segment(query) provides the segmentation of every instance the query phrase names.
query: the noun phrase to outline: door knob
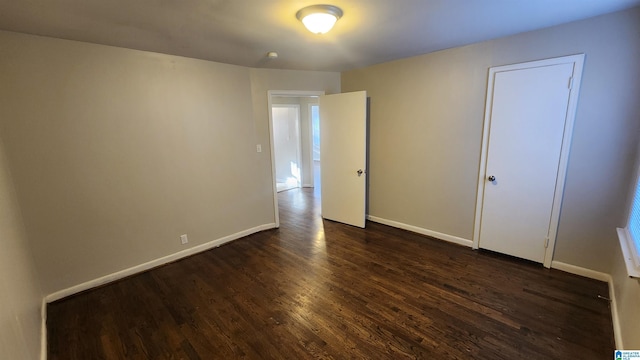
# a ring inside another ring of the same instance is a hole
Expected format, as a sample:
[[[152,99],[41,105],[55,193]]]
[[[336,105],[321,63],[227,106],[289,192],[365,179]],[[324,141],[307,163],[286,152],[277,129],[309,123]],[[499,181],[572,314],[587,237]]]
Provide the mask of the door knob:
[[[490,177],[489,175],[487,179],[492,182],[496,180],[496,177],[492,175]]]
[[[357,170],[357,174],[359,177],[363,174],[363,170],[362,169],[358,169],[360,170]]]

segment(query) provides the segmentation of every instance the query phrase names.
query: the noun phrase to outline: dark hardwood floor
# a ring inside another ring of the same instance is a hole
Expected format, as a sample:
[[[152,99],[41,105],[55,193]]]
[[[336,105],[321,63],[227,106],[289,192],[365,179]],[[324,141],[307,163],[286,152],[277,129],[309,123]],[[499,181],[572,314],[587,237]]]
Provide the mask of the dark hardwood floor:
[[[614,344],[609,304],[597,295],[609,296],[606,284],[497,254],[474,250],[370,222],[364,230],[320,219],[317,199],[310,189],[280,192],[281,228],[248,236],[223,246],[51,304],[48,308],[48,335],[49,359],[572,359],[611,359]]]

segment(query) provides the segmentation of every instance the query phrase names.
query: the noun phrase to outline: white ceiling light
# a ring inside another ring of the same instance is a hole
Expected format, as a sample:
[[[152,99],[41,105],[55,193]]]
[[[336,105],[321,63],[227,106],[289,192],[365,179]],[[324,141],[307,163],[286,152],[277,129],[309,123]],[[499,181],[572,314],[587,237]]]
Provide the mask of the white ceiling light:
[[[314,5],[303,8],[297,12],[296,16],[305,26],[310,32],[317,34],[324,34],[331,30],[337,20],[341,18],[343,14],[342,10],[336,6],[328,5]]]

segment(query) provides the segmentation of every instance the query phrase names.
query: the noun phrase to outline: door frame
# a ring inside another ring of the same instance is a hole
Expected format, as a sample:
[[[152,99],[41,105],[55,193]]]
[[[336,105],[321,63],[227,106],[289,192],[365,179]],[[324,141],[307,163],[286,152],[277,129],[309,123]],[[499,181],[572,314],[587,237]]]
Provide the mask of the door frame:
[[[279,229],[280,223],[279,219],[278,198],[276,179],[275,157],[274,142],[273,124],[272,107],[274,103],[272,98],[276,96],[295,97],[312,97],[325,95],[325,91],[311,91],[289,90],[268,90],[267,94],[269,125],[269,141],[272,178],[272,186],[274,209],[274,219],[275,227]]]
[[[570,91],[564,129],[551,215],[548,235],[549,239],[545,252],[543,266],[547,268],[551,266],[556,240],[565,181],[572,136],[585,55],[579,54],[509,65],[489,67],[484,120],[482,137],[481,154],[478,176],[473,242],[472,249],[480,249],[480,233],[484,195],[485,180],[487,175],[486,171],[492,111],[494,78],[497,73],[501,72],[572,63],[574,67],[573,77],[568,82],[566,86],[570,86]]]
[[[309,147],[308,152],[309,150],[309,162],[311,169],[311,178],[308,183],[313,189],[315,186],[315,177],[314,162],[313,153],[314,149],[313,144],[313,132],[312,109],[313,106],[318,106],[319,108],[319,103],[314,104],[310,103],[306,105],[309,106],[307,110],[309,115],[309,136],[310,140]]]

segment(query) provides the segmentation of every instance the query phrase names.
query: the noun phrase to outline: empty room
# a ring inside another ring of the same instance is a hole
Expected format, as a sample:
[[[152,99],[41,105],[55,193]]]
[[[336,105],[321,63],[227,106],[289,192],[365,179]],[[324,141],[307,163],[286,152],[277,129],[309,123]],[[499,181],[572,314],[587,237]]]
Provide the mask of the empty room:
[[[448,0],[339,0],[328,2],[269,0],[100,1],[96,0],[0,1],[0,359],[493,359],[632,358],[640,342],[640,0],[547,0],[523,2]]]

